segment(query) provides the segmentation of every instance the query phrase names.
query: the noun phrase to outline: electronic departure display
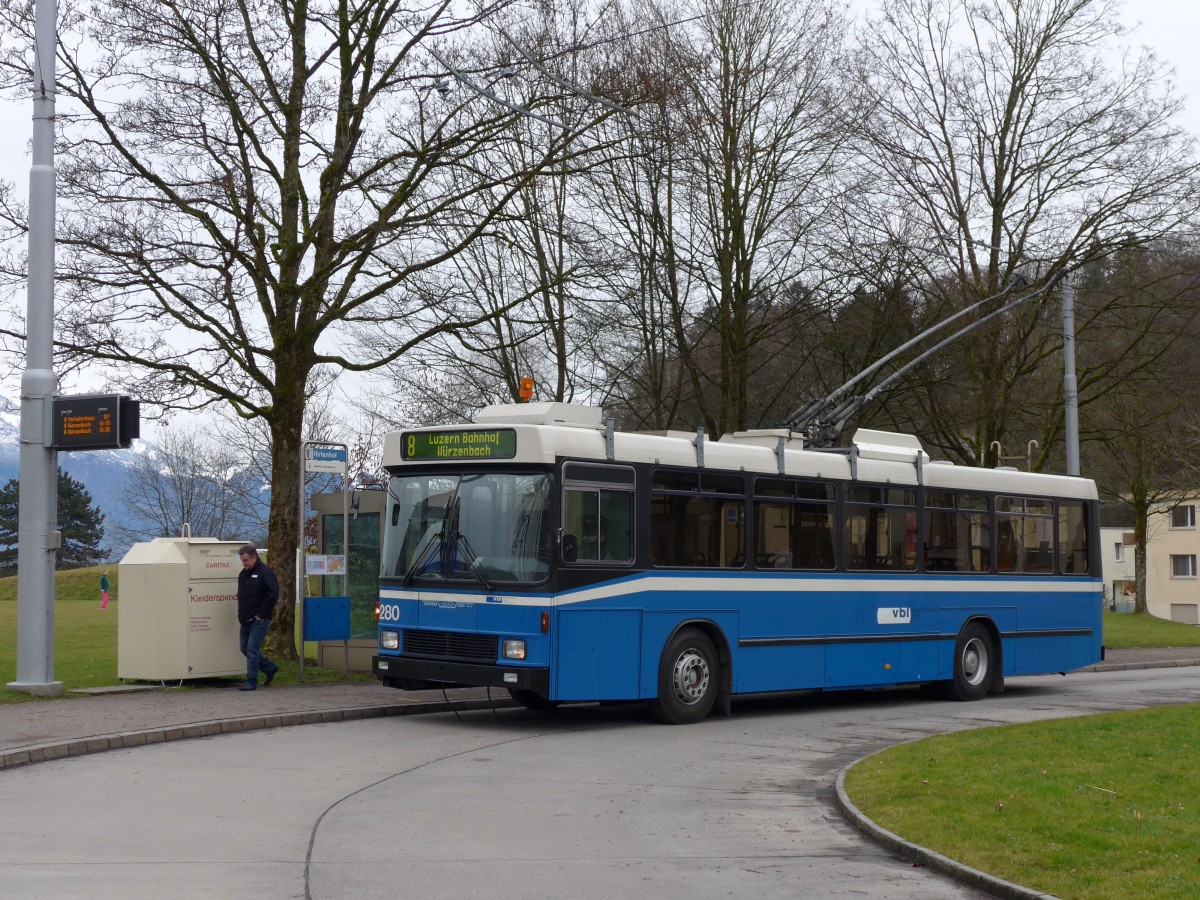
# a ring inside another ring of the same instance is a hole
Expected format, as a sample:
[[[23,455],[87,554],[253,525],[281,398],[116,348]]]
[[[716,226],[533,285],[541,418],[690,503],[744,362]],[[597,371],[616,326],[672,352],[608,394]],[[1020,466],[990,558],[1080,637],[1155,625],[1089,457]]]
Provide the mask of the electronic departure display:
[[[128,448],[132,440],[140,436],[140,403],[126,396],[114,395],[55,396],[52,403],[52,447],[57,450],[95,450]]]
[[[405,432],[402,436],[402,458],[406,460],[420,460],[443,461],[473,459],[479,460],[492,459],[513,459],[516,455],[516,432],[511,429],[480,429],[427,432]]]

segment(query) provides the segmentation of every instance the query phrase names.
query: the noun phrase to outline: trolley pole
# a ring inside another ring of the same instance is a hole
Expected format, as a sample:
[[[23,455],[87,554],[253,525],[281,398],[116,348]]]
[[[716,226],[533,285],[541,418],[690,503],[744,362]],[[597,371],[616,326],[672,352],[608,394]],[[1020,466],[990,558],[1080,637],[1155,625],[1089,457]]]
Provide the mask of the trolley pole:
[[[57,0],[35,0],[35,68],[33,90],[32,166],[30,172],[26,363],[21,382],[18,539],[18,605],[16,681],[7,684],[9,690],[48,696],[62,694],[62,682],[54,680],[54,645],[55,553],[61,540],[57,527],[57,454],[50,441],[51,404],[58,385],[53,368],[53,342],[56,176],[54,165],[55,81]]]

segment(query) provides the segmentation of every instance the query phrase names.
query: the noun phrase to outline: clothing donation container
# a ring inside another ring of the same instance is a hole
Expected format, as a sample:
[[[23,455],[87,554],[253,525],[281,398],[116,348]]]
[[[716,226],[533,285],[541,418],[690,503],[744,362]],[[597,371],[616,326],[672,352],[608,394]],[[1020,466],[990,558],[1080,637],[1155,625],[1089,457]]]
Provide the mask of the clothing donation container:
[[[118,642],[118,678],[165,681],[246,673],[245,659],[240,652],[237,607],[238,576],[242,566],[237,552],[245,543],[205,537],[158,538],[134,545],[119,563]]]

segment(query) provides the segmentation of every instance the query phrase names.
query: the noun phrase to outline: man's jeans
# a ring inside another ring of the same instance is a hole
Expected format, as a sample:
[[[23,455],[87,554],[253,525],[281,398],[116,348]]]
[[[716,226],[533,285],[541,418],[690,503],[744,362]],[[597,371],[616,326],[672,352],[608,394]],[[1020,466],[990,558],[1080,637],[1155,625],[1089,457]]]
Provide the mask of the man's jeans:
[[[267,633],[271,619],[251,620],[240,625],[240,650],[247,660],[247,669],[246,680],[247,684],[257,685],[260,670],[264,673],[269,673],[277,670],[279,666],[261,654],[260,647]]]

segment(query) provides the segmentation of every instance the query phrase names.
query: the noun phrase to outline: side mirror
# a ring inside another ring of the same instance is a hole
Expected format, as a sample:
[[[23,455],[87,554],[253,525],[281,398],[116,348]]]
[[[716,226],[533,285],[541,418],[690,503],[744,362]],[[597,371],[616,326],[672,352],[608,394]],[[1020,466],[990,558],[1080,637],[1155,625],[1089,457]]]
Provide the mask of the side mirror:
[[[393,526],[398,525],[400,509],[399,503],[393,503],[391,511],[391,523]]]
[[[565,562],[570,563],[575,562],[578,558],[578,540],[576,535],[568,533],[562,535],[561,542],[560,553],[561,559]]]

